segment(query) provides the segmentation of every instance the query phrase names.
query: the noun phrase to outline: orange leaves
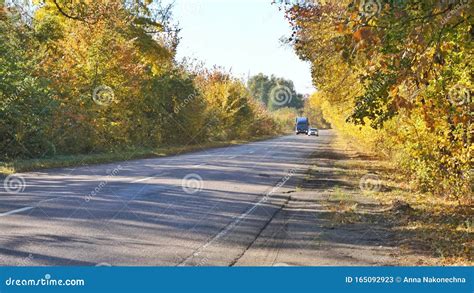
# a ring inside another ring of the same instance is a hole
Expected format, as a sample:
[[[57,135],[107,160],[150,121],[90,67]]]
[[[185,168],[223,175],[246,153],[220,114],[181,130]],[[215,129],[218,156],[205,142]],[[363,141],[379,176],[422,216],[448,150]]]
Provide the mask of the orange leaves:
[[[390,91],[390,95],[394,97],[397,96],[397,95],[399,91],[398,87],[393,87]]]
[[[344,23],[340,23],[336,25],[336,31],[340,33],[345,33],[347,30],[347,25],[344,24]]]
[[[370,35],[370,31],[366,28],[361,28],[353,33],[353,39],[357,42],[359,42],[365,39],[368,39]]]
[[[355,31],[352,35],[352,40],[357,43],[356,47],[359,48],[367,48],[368,45],[373,45],[378,43],[379,39],[374,32],[371,27],[362,27]],[[376,52],[375,47],[367,53],[371,55]]]

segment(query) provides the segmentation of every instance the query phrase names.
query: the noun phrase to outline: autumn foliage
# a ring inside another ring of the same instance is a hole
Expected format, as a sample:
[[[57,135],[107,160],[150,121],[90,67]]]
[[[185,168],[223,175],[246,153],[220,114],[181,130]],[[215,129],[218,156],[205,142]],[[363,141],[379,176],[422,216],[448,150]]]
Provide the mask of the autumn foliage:
[[[175,58],[179,30],[170,23],[168,6],[163,6],[160,1],[82,1],[36,0],[33,6],[7,6],[1,1],[0,24],[0,160],[9,161],[20,159],[51,157],[57,155],[84,154],[129,150],[169,145],[187,145],[216,140],[237,139],[276,133],[276,125],[265,109],[259,106],[250,95],[243,82],[220,69],[209,70],[190,68],[184,64],[178,64]]]
[[[322,107],[326,118],[341,132],[358,140],[371,150],[391,159],[404,173],[413,188],[423,191],[431,191],[441,196],[448,196],[461,200],[470,201],[472,194],[473,133],[472,114],[474,109],[472,101],[473,45],[473,5],[467,1],[403,1],[371,0],[339,1],[300,2],[282,1],[280,3],[293,27],[293,34],[290,41],[301,58],[312,63],[314,85],[319,89],[308,104]]]

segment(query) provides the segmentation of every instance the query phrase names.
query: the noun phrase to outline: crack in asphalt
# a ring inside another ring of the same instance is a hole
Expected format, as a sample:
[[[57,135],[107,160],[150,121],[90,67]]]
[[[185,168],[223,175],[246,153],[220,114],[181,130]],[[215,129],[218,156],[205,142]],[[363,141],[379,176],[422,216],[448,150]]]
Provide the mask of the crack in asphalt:
[[[235,265],[252,246],[259,238],[263,232],[278,214],[279,213],[286,207],[291,200],[291,194],[286,200],[280,207],[280,208],[275,211],[267,221],[263,227],[259,230],[255,237],[245,248],[229,265],[231,267]]]
[[[239,223],[247,217],[263,203],[267,202],[272,192],[276,188],[281,188],[287,183],[280,184],[285,177],[286,176],[282,176],[269,190],[271,191],[266,192],[262,198],[251,207],[244,213],[240,215],[237,219],[230,223],[222,229],[207,242],[196,249],[179,263],[178,262],[177,266],[183,266],[189,261],[200,254],[203,250],[210,246],[215,242],[226,235],[230,233],[233,229],[237,227]],[[237,262],[245,253],[259,237],[265,229],[272,221],[277,214],[288,204],[291,199],[291,195],[286,198],[285,203],[282,203],[280,207],[272,213],[263,226],[256,234],[254,238],[244,249],[239,255],[230,262],[229,266],[234,266]],[[290,192],[282,192],[279,194],[287,194]]]

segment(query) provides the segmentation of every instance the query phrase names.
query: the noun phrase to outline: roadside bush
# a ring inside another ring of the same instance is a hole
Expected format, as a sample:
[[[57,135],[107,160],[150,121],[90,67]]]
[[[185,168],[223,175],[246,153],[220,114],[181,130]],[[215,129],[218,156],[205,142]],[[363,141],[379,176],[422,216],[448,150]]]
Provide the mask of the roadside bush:
[[[260,135],[272,134],[278,131],[273,119],[264,108],[260,108],[242,81],[221,70],[192,70],[175,62],[176,48],[179,40],[175,28],[171,26],[166,12],[168,8],[146,2],[138,5],[100,0],[84,3],[81,10],[77,11],[66,1],[39,1],[32,18],[20,17],[1,1],[0,19],[0,160],[5,161],[63,155],[98,153],[160,147],[166,145],[190,145],[215,140],[245,139]]]

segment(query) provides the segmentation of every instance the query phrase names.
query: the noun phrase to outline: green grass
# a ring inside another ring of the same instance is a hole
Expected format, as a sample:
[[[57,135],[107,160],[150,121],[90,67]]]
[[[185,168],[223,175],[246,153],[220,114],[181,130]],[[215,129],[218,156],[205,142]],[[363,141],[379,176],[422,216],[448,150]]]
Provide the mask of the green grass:
[[[148,158],[162,157],[176,155],[205,149],[237,145],[268,139],[278,136],[279,135],[267,135],[245,140],[237,140],[210,142],[204,143],[198,145],[176,146],[166,146],[155,148],[142,148],[131,150],[106,153],[67,155],[62,155],[46,158],[18,160],[7,162],[0,162],[0,175],[7,175],[22,172],[52,168],[79,166],[83,166],[97,164]]]
[[[353,200],[352,195],[345,191],[339,187],[336,187],[329,197],[330,200],[341,201],[349,201]]]

